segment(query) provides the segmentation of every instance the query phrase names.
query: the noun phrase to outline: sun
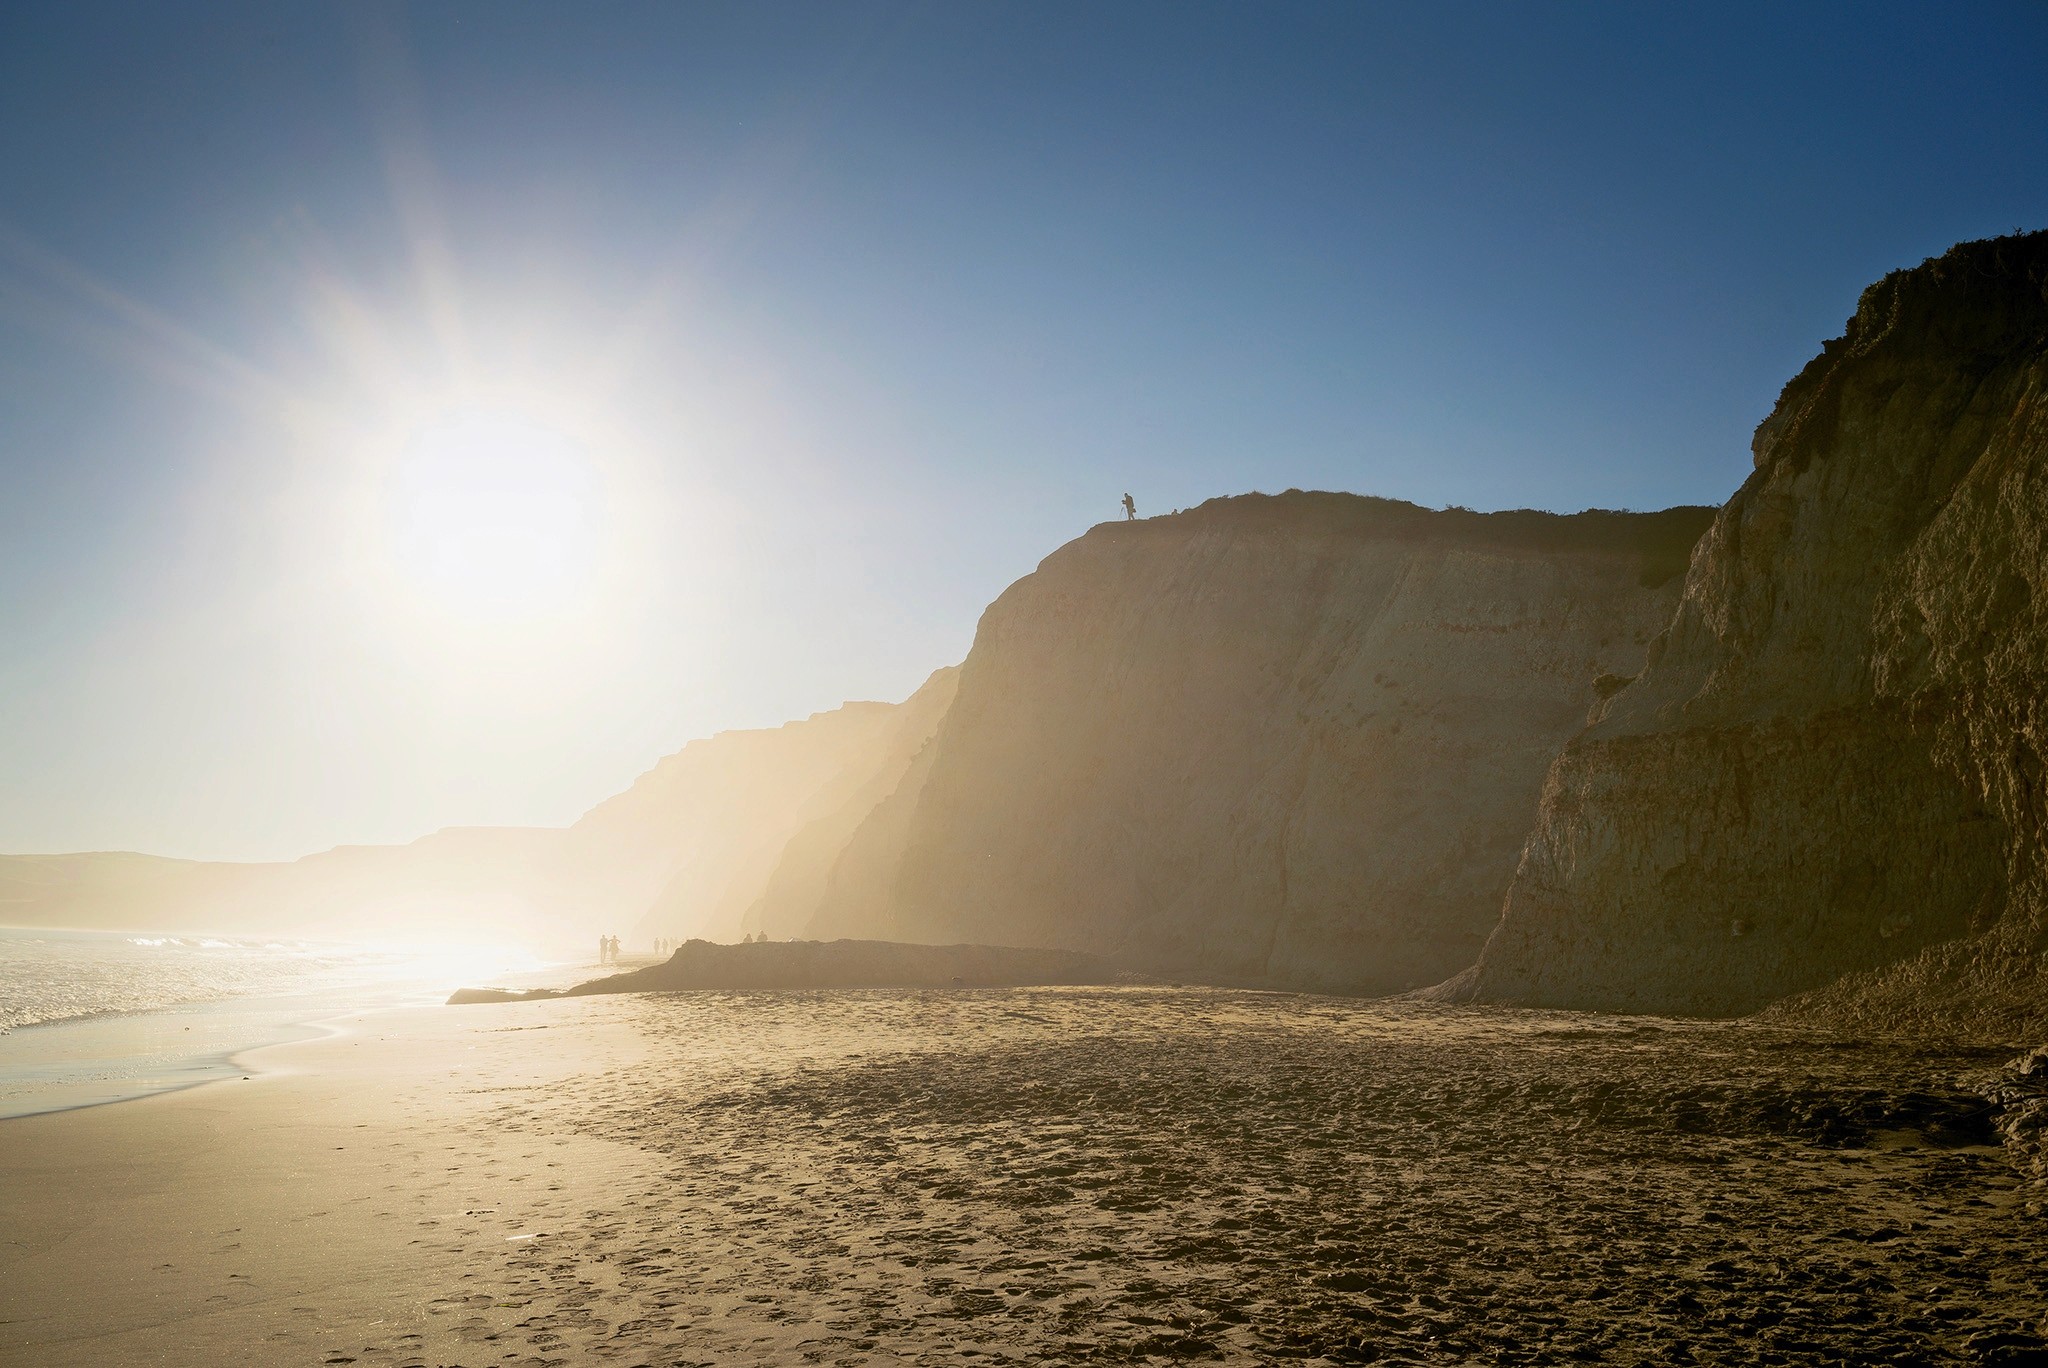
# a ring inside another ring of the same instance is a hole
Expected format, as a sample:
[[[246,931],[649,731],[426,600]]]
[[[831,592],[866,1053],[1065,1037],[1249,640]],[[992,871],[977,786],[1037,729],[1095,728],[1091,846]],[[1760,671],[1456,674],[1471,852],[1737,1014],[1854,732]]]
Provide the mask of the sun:
[[[573,604],[590,585],[600,549],[600,473],[587,446],[562,428],[508,407],[463,405],[432,412],[410,425],[390,472],[386,509],[395,571],[413,592],[449,613],[476,621],[516,620],[557,612]]]

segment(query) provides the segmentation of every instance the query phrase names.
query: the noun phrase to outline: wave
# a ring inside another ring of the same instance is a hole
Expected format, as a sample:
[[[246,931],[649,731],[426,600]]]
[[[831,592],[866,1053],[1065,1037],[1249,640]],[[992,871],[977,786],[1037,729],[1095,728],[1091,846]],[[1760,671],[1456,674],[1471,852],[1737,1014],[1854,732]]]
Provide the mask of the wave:
[[[379,968],[397,963],[399,957],[355,947],[317,946],[302,942],[195,936],[68,933],[57,935],[0,932],[0,1032],[249,996],[295,994],[375,977]]]
[[[247,997],[283,997],[376,983],[447,980],[452,987],[503,971],[540,967],[505,947],[437,951],[415,947],[379,947],[256,937],[0,929],[0,1033],[17,1029]]]

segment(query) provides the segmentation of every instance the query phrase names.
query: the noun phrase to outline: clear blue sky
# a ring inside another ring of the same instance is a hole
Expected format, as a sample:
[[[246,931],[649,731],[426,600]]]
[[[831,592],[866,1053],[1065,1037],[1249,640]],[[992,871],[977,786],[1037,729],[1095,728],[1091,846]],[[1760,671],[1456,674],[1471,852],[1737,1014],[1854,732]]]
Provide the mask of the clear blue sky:
[[[1969,238],[2048,224],[2048,5],[514,4],[383,9],[302,4],[0,5],[0,850],[131,849],[266,858],[468,823],[563,822],[693,735],[799,716],[849,697],[897,697],[964,652],[983,604],[1132,491],[1144,513],[1243,491],[1315,486],[1486,508],[1652,507],[1723,500],[1747,472],[1749,431],[1870,280]],[[441,628],[374,552],[374,479],[344,434],[388,427],[393,377],[429,394],[463,376],[500,396],[546,389],[603,430],[604,544],[618,546],[602,614],[472,636]]]

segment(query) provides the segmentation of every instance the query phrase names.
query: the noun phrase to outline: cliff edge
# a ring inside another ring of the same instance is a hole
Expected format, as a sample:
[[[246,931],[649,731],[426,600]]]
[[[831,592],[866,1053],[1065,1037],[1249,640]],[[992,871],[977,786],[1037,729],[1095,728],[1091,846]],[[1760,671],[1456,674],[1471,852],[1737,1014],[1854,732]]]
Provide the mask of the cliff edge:
[[[2043,615],[2048,518],[2048,233],[1970,243],[1870,287],[1845,330],[1790,383],[1754,438],[1755,469],[1700,542],[1675,616],[1639,677],[1617,692],[1551,768],[1534,832],[1480,963],[1441,993],[1466,1000],[1633,1011],[1737,1015],[1803,993],[1780,1009],[1863,1030],[1899,1027],[2016,1039],[2048,1029],[2044,973],[2044,744],[2048,744],[2048,624]]]

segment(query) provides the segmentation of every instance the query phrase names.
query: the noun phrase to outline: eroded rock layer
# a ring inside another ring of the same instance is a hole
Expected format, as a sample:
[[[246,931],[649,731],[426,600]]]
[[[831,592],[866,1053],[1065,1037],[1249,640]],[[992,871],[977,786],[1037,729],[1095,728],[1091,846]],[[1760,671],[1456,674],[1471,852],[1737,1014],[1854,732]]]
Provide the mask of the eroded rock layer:
[[[1540,818],[1481,963],[1446,992],[1485,1001],[1662,1012],[1739,1013],[1811,989],[1792,1009],[1864,1028],[1910,1025],[2019,1036],[2048,1026],[2044,981],[2044,742],[2048,742],[2048,626],[2042,610],[2048,548],[2048,233],[1964,245],[1869,288],[1845,331],[1793,380],[1755,436],[1756,468],[1701,541],[1676,614],[1640,678],[1619,691],[1559,758],[1544,787]]]
[[[1584,720],[1604,678],[1636,672],[1647,642],[1669,619],[1683,565],[1711,511],[1686,508],[1653,515],[1435,512],[1377,498],[1296,493],[1215,500],[1184,515],[1100,526],[1057,552],[988,609],[934,742],[852,836],[828,878],[807,934],[1065,947],[1118,956],[1139,969],[1358,992],[1413,988],[1469,964],[1496,918],[1551,757]]]

